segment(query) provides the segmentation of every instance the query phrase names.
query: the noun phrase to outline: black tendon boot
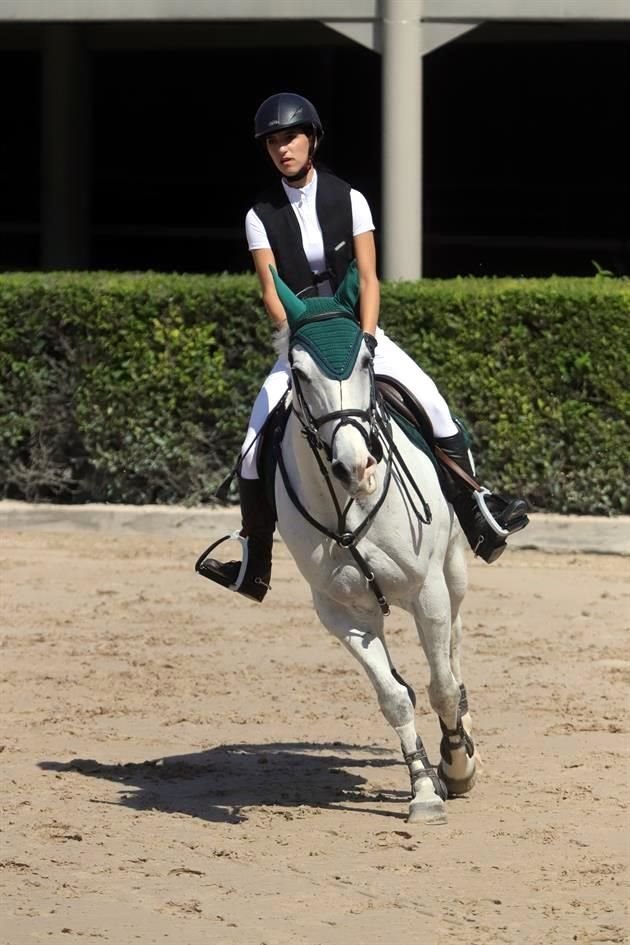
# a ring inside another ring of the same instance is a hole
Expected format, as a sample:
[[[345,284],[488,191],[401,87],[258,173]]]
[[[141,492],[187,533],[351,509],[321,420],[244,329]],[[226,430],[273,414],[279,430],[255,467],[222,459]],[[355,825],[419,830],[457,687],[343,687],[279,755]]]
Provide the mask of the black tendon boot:
[[[473,551],[489,564],[496,561],[506,548],[506,540],[509,535],[526,527],[529,521],[527,515],[528,505],[525,500],[492,493],[480,486],[476,481],[470,455],[462,430],[449,437],[435,439],[436,453],[448,473],[450,486],[448,497],[454,508],[463,530]],[[454,461],[466,475],[462,477],[452,468],[449,460]],[[440,449],[445,456],[440,456]]]
[[[275,515],[267,500],[263,484],[260,480],[244,479],[239,476],[239,486],[242,520],[242,528],[240,534],[226,536],[213,544],[198,560],[196,566],[198,573],[255,601],[262,602],[270,586],[273,534],[275,526]],[[238,538],[243,546],[243,560],[224,563],[207,556],[217,545],[230,538]]]

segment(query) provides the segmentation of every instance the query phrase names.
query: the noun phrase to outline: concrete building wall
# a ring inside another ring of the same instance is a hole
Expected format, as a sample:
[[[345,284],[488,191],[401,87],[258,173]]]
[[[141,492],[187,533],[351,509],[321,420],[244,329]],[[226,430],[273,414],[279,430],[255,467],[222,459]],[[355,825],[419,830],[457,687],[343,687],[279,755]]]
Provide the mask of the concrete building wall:
[[[261,20],[265,19],[362,21],[379,19],[382,12],[382,0],[323,0],[300,0],[299,5],[292,0],[230,0],[229,7],[224,0],[56,0],[53,4],[48,0],[0,0],[0,20],[16,22],[58,22],[146,20]],[[447,0],[422,0],[421,18],[426,22],[445,22],[505,20],[526,21],[567,20],[627,20],[630,16],[629,0]]]
[[[0,266],[30,265],[63,266],[124,265],[126,245],[128,266],[168,268],[168,244],[188,248],[189,269],[246,268],[249,259],[242,245],[242,215],[264,175],[258,154],[252,151],[247,124],[260,96],[276,90],[289,74],[328,116],[325,159],[368,193],[378,221],[382,275],[393,278],[426,274],[447,274],[446,255],[466,261],[465,248],[486,247],[485,259],[518,255],[535,238],[558,260],[558,242],[573,243],[579,270],[584,252],[614,257],[623,267],[628,239],[628,151],[630,0],[449,0],[304,0],[298,5],[280,0],[230,0],[228,21],[225,3],[190,0],[63,0],[22,3],[0,0],[0,65],[8,77],[20,73],[10,112],[16,133],[0,164],[7,200],[0,214]],[[522,210],[509,216],[533,180],[557,179],[568,215],[560,222],[552,189],[546,197],[554,229],[541,218],[538,234]],[[555,124],[567,124],[568,140],[575,140],[574,157],[558,142],[519,127],[524,109],[530,126],[534,101],[547,137],[553,130],[548,109],[561,109]],[[476,120],[482,140],[471,140],[470,112],[459,108],[472,87],[485,97],[485,107]],[[170,116],[151,93],[195,98],[196,112],[181,107]],[[495,81],[507,86],[500,95],[485,72],[500,62],[499,48],[513,50]],[[561,68],[554,74],[545,56],[545,77],[538,76],[535,49],[548,49]],[[159,67],[152,86],[145,78],[162,55],[162,69],[172,67],[172,81],[163,88]],[[236,179],[226,188],[235,146],[225,147],[225,123],[237,144]],[[578,134],[581,119],[600,136],[599,153]],[[581,199],[591,223],[588,249],[574,203]],[[249,94],[237,93],[229,72],[236,68],[249,86]],[[573,82],[586,110],[575,109],[567,82]],[[509,155],[511,167],[497,166],[496,151]],[[204,129],[217,111],[223,128]],[[518,148],[531,153],[529,171],[522,163]],[[440,103],[446,96],[452,120],[445,120]],[[474,79],[460,83],[463,68],[474,70]],[[184,254],[175,253],[172,266],[181,268]],[[568,50],[582,50],[583,66]],[[358,74],[360,94],[350,94]],[[599,201],[602,220],[592,211]],[[232,95],[231,115],[224,100]],[[605,45],[612,56],[598,56]],[[191,55],[176,63],[180,51]],[[503,233],[494,225],[502,217]]]

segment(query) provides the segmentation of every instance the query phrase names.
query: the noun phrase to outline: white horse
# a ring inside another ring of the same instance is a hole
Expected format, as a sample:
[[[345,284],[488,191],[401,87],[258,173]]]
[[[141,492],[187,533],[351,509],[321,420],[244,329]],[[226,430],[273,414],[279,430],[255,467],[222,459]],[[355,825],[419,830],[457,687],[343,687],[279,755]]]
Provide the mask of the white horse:
[[[466,543],[450,505],[446,502],[433,461],[412,443],[397,424],[388,422],[375,392],[371,354],[353,314],[358,294],[356,271],[352,266],[334,299],[301,300],[273,273],[290,325],[279,339],[290,359],[292,379],[292,410],[282,439],[275,485],[278,531],[311,589],[317,617],[362,665],[374,687],[382,713],[398,734],[412,780],[408,822],[445,823],[447,794],[463,794],[473,787],[476,763],[470,719],[460,663],[461,625],[460,608],[467,586]],[[412,614],[430,670],[428,696],[442,728],[439,771],[433,770],[415,726],[415,693],[396,671],[385,640],[384,621],[390,603]]]

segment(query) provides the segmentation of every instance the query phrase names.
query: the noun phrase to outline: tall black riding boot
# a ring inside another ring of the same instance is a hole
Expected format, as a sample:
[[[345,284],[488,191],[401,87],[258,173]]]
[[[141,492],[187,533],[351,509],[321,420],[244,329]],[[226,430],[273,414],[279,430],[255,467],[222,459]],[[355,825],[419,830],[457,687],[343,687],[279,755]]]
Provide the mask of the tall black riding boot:
[[[525,500],[492,493],[480,486],[476,481],[470,455],[462,430],[449,437],[435,439],[436,454],[440,460],[439,448],[467,474],[463,478],[443,459],[442,464],[449,476],[450,490],[449,498],[455,510],[459,521],[473,551],[489,564],[496,561],[506,548],[506,540],[509,535],[524,528],[530,522],[527,515],[528,505]]]
[[[275,515],[267,499],[263,484],[260,480],[244,479],[239,476],[239,486],[242,522],[240,534],[226,536],[213,544],[197,561],[196,570],[203,576],[258,602],[262,602],[270,586],[273,534],[275,527]],[[243,546],[243,560],[224,563],[207,556],[217,545],[230,538],[239,538]]]

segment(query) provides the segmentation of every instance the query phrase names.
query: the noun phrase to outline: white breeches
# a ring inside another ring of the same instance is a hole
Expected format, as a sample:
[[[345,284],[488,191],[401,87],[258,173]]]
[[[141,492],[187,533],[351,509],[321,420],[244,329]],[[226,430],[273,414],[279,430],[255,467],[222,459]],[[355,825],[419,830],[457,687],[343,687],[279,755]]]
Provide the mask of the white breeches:
[[[378,342],[375,355],[374,366],[375,375],[389,375],[406,386],[424,408],[431,421],[435,436],[439,438],[454,435],[457,429],[447,404],[434,382],[412,359],[378,327],[375,334]],[[241,451],[242,463],[240,474],[243,478],[252,479],[259,478],[256,466],[257,443],[252,446],[256,437],[270,413],[279,402],[289,384],[290,370],[287,358],[279,358],[263,384],[252,409],[247,432]]]

